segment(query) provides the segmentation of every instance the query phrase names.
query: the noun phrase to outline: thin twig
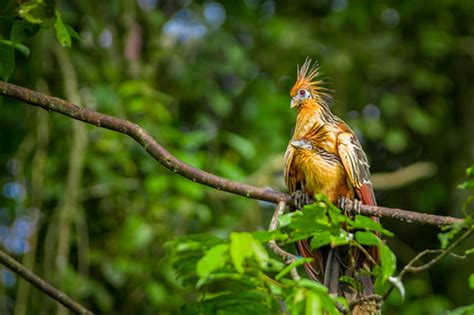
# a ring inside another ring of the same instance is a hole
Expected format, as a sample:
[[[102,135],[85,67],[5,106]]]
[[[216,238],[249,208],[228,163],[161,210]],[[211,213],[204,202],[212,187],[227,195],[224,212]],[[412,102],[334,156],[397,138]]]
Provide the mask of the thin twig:
[[[92,315],[93,313],[72,299],[64,293],[60,291],[48,283],[43,280],[35,274],[27,269],[22,265],[6,253],[0,249],[0,263],[13,271],[45,293],[54,299],[62,304],[74,313],[79,314]]]
[[[164,166],[176,173],[196,182],[221,190],[251,198],[276,203],[283,201],[289,205],[294,205],[291,196],[287,194],[233,181],[195,168],[179,160],[167,151],[158,143],[140,126],[131,122],[84,108],[79,107],[62,99],[54,97],[32,90],[12,84],[0,81],[0,95],[4,95],[50,111],[54,111],[80,121],[128,135],[138,142],[151,156]],[[464,221],[462,219],[445,216],[438,216],[398,209],[375,206],[361,205],[360,213],[364,215],[393,218],[406,222],[442,226],[450,225]],[[359,212],[350,205],[353,203],[347,202],[344,210],[354,214]]]
[[[428,269],[443,258],[448,255],[452,255],[463,260],[466,256],[462,256],[451,253],[453,249],[474,232],[474,228],[471,227],[452,243],[448,248],[444,250],[440,249],[436,250],[430,249],[425,250],[417,254],[402,270],[397,277],[401,281],[404,275],[409,272],[414,273],[423,271]],[[414,266],[415,263],[428,254],[439,254],[428,262],[420,266]],[[393,290],[395,286],[393,283],[388,290],[383,296],[383,300],[386,300]]]
[[[298,259],[297,256],[290,253],[286,251],[279,247],[275,240],[270,240],[268,243],[269,248],[277,255],[281,257],[285,262],[286,264],[290,264]],[[284,214],[286,206],[285,202],[280,201],[277,206],[272,217],[269,228],[269,232],[275,231],[278,227],[278,220],[280,216]],[[294,280],[299,280],[300,278],[296,268],[292,268],[290,272],[291,275]]]
[[[371,264],[375,266],[377,263],[366,249],[358,243],[356,242],[352,242],[351,245],[357,247],[368,259]]]
[[[418,272],[423,271],[429,268],[440,260],[446,256],[459,244],[469,236],[471,235],[474,230],[472,228],[468,230],[455,241],[445,250],[437,256],[428,262],[420,266],[414,267],[412,263],[409,267],[407,264],[406,272]]]
[[[462,223],[465,220],[458,218],[450,217],[410,211],[396,208],[391,208],[379,206],[373,206],[361,204],[357,204],[349,199],[346,199],[342,210],[348,211],[353,214],[360,214],[368,216],[372,216],[396,219],[403,222],[420,224],[425,225],[432,225],[440,227],[445,226]]]

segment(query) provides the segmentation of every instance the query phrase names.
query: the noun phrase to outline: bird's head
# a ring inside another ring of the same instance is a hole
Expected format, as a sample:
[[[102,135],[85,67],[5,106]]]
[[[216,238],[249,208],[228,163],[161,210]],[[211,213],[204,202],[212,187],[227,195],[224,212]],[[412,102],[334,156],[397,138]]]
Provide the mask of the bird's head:
[[[324,97],[328,95],[328,89],[324,87],[324,81],[317,78],[320,76],[319,67],[316,62],[311,66],[311,59],[307,58],[301,68],[298,65],[297,72],[297,80],[290,93],[291,98],[291,108],[298,107],[305,102],[309,101],[313,101],[320,102],[324,100]]]
[[[298,140],[293,140],[290,142],[291,146],[292,146],[297,149],[310,150],[314,149],[310,141],[306,139],[300,139]]]

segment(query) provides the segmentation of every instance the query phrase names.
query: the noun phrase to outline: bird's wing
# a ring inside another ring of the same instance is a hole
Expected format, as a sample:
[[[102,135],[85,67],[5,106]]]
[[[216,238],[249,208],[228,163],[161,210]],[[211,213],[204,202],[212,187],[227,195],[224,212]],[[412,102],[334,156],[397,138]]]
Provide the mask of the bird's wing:
[[[376,205],[376,202],[372,185],[370,178],[370,172],[367,158],[356,136],[351,132],[341,132],[337,138],[337,150],[345,170],[348,175],[350,181],[354,187],[355,191],[362,203],[369,205]]]
[[[284,178],[287,189],[290,194],[295,192],[297,183],[296,182],[296,177],[292,172],[292,164],[294,156],[295,150],[295,148],[289,144],[285,153],[284,160]]]

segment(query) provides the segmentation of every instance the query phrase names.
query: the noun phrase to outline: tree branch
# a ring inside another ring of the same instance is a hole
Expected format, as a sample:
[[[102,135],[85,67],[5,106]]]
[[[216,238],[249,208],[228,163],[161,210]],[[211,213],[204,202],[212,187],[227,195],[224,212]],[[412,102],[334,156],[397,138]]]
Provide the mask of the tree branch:
[[[237,182],[217,176],[211,173],[197,169],[179,160],[167,151],[140,126],[132,122],[83,108],[77,106],[62,99],[54,97],[16,85],[0,81],[0,95],[4,95],[50,111],[54,111],[75,119],[103,128],[108,129],[128,135],[136,141],[155,159],[164,166],[174,172],[194,181],[214,188],[254,199],[276,203],[282,201],[292,206],[291,196],[285,193],[273,191],[250,185]],[[354,208],[354,203],[348,201],[344,207],[345,211],[355,214],[359,213],[364,215],[391,218],[412,223],[442,226],[463,222],[462,219],[445,216],[441,216],[383,207],[363,205]]]
[[[45,293],[68,308],[68,309],[77,314],[92,315],[93,313],[78,303],[73,300],[64,293],[60,291],[48,283],[43,280],[32,272],[27,269],[22,265],[3,251],[0,249],[0,263],[13,271]]]
[[[414,273],[420,272],[428,269],[443,258],[449,254],[461,259],[466,258],[452,253],[453,249],[457,246],[474,232],[473,226],[466,231],[452,243],[449,247],[444,250],[440,249],[440,250],[427,249],[417,254],[402,270],[397,277],[401,281],[404,275],[409,272]],[[428,262],[422,265],[418,266],[414,266],[415,263],[425,256],[431,254],[439,254],[432,259]],[[386,300],[393,290],[396,285],[392,284],[383,297],[383,300]]]
[[[276,240],[270,240],[268,243],[268,247],[277,255],[283,259],[288,265],[298,260],[297,256],[287,252],[278,246]],[[272,217],[271,222],[269,226],[269,232],[275,231],[278,227],[278,220],[280,216],[284,214],[286,208],[286,204],[282,201],[277,204],[277,206]],[[291,269],[290,274],[294,280],[299,280],[300,277],[297,271],[296,267]]]

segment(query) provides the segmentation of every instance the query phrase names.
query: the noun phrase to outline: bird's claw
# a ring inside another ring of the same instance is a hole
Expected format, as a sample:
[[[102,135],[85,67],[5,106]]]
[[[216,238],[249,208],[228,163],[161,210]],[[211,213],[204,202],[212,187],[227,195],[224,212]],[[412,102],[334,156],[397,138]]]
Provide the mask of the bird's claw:
[[[347,215],[349,215],[354,212],[360,215],[362,202],[360,200],[356,199],[352,200],[350,204],[349,202],[349,209],[345,208],[347,207],[347,198],[345,197],[341,197],[338,201],[338,208],[342,210]]]
[[[304,207],[306,205],[311,203],[312,202],[312,198],[305,192],[300,190],[296,190],[292,195],[292,199],[293,203],[294,204],[296,209],[300,209]]]
[[[353,208],[356,213],[360,214],[361,210],[361,208],[362,202],[360,200],[356,199],[354,199],[353,202]]]
[[[338,208],[344,211],[345,211],[346,199],[346,197],[341,197],[340,199],[339,197],[338,204]]]

